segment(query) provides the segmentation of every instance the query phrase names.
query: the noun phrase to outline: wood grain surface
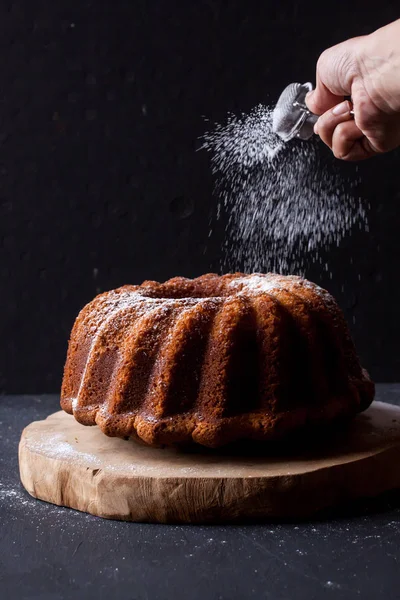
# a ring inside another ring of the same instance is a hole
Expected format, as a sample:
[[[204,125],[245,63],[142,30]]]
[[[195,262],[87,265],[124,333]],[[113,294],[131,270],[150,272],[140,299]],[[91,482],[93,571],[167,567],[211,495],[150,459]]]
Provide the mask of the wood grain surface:
[[[228,522],[251,519],[292,518],[309,516],[321,510],[361,497],[371,497],[400,486],[400,407],[376,402],[367,411],[360,415],[347,427],[342,426],[334,433],[323,435],[319,441],[308,445],[298,440],[293,448],[265,447],[263,452],[252,449],[220,452],[210,451],[183,452],[176,449],[154,449],[133,442],[105,436],[97,427],[83,427],[71,416],[61,411],[53,414],[43,421],[34,422],[24,429],[19,447],[20,480],[31,495],[45,501],[87,512],[101,517],[141,522],[184,523]]]

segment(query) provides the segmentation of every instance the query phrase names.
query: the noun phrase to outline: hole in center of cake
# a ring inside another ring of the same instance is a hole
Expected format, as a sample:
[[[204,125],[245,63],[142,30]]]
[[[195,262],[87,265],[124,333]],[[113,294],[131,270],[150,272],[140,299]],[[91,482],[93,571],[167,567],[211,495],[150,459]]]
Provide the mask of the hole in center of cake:
[[[161,299],[179,299],[184,300],[212,298],[219,298],[226,297],[232,294],[232,290],[229,290],[224,286],[220,284],[219,285],[214,282],[193,283],[191,280],[187,282],[184,282],[164,284],[153,284],[147,285],[141,288],[141,293],[147,297]]]
[[[198,299],[215,298],[219,298],[226,297],[228,294],[222,292],[218,293],[211,293],[204,291],[193,291],[193,293],[190,293],[186,290],[174,291],[166,290],[145,290],[141,293],[145,296],[156,299],[176,299],[187,300]]]

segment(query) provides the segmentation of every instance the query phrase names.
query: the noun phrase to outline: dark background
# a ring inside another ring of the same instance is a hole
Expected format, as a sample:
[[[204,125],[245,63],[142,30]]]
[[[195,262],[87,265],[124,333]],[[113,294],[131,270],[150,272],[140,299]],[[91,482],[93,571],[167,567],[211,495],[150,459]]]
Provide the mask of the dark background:
[[[224,223],[217,227],[211,240],[207,238],[215,203],[208,155],[195,151],[205,127],[203,116],[219,121],[229,112],[247,111],[260,102],[271,103],[289,82],[313,80],[317,57],[324,48],[349,37],[367,33],[399,16],[398,2],[366,1],[325,3],[292,1],[188,0],[25,0],[3,1],[0,6],[0,303],[0,391],[5,392],[46,392],[59,390],[69,331],[79,309],[99,291],[148,279],[163,280],[175,275],[194,276],[219,268]],[[369,234],[358,232],[327,253],[333,280],[314,266],[306,275],[331,290],[343,307],[364,364],[378,382],[399,380],[400,360],[398,307],[400,303],[399,262],[400,254],[400,155],[395,153],[360,165],[362,196],[371,203]],[[347,173],[354,165],[343,165]]]

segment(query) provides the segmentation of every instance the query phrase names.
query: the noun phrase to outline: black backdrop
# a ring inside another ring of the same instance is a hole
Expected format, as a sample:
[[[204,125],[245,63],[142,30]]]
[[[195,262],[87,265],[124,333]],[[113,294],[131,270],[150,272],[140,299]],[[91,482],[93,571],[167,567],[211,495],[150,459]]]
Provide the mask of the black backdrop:
[[[272,102],[288,82],[313,80],[316,60],[323,48],[351,36],[363,34],[399,16],[398,2],[359,1],[327,3],[290,1],[180,0],[3,0],[0,6],[0,157],[1,333],[0,388],[3,392],[45,392],[59,389],[68,336],[77,311],[99,291],[145,279],[164,279],[176,275],[194,276],[218,268],[224,224],[208,241],[208,222],[215,206],[208,155],[195,151],[204,128],[203,116],[220,121],[228,111],[247,111],[260,102]],[[311,267],[307,275],[333,292],[344,309],[362,359],[377,381],[400,379],[399,320],[400,291],[398,261],[400,257],[400,155],[395,153],[360,166],[362,193],[371,203],[370,234],[357,233],[328,254],[333,279]]]

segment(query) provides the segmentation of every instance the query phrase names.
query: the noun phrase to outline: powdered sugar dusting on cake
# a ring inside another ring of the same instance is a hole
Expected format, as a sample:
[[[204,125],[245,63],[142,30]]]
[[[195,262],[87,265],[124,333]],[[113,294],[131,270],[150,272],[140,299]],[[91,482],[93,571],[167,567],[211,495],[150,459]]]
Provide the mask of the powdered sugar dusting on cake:
[[[254,274],[252,275],[246,276],[235,279],[229,283],[229,287],[235,289],[236,291],[239,287],[241,292],[245,292],[248,294],[256,294],[269,292],[282,286],[280,284],[273,276],[258,274]]]
[[[95,355],[98,351],[98,342],[102,335],[109,333],[114,327],[116,337],[120,332],[123,319],[129,319],[128,328],[130,333],[139,329],[143,318],[170,314],[173,308],[177,308],[179,317],[184,318],[193,308],[206,303],[217,304],[221,298],[194,298],[188,297],[180,298],[150,297],[151,288],[146,286],[142,288],[111,290],[95,300],[95,304],[90,311],[88,333],[91,338],[91,345],[86,358],[83,372],[81,376],[77,397],[72,399],[71,403],[73,414],[92,410],[92,406],[81,405],[79,401],[86,383],[88,370],[96,359]],[[166,335],[166,340],[171,339],[174,327],[170,327]]]
[[[313,293],[313,295],[320,297],[323,302],[326,309],[335,314],[338,309],[335,300],[327,291],[316,284],[300,277],[296,276],[284,276],[271,273],[266,274],[254,273],[254,274],[234,279],[229,283],[229,287],[236,291],[239,290],[239,294],[252,295],[257,295],[265,293],[274,293],[280,290],[290,291],[301,297],[301,290],[305,288]]]
[[[91,327],[92,332],[97,334],[104,323],[108,322],[119,312],[133,308],[137,311],[138,318],[150,310],[157,308],[160,310],[164,310],[178,303],[183,306],[192,306],[200,300],[196,298],[179,298],[181,299],[152,297],[146,293],[146,287],[144,288],[113,290],[104,294],[103,298],[97,300],[98,303],[95,311],[91,311],[90,315]]]
[[[253,273],[255,274],[237,278],[230,282],[229,287],[235,289],[240,288],[241,292],[245,292],[248,294],[268,293],[274,290],[283,289],[288,289],[295,284],[298,284],[301,279],[296,276],[289,276],[283,277],[271,273],[267,274]]]
[[[333,299],[331,295],[323,288],[316,284],[304,278],[301,282],[304,287],[309,289],[311,290],[325,300],[330,299],[334,300]]]

